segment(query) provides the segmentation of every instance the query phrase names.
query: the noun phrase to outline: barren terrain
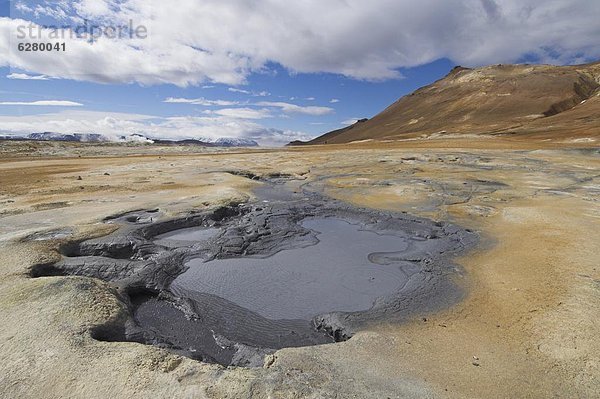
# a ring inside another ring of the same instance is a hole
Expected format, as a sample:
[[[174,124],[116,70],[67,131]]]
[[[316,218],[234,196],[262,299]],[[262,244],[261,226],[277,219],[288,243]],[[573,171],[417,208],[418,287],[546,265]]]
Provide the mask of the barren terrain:
[[[103,397],[312,398],[481,398],[529,397],[592,398],[600,393],[600,273],[597,254],[600,241],[600,154],[593,142],[556,141],[537,143],[499,138],[474,137],[341,146],[219,151],[214,149],[143,146],[122,147],[98,145],[42,143],[0,143],[0,357],[0,396],[8,398]],[[346,342],[281,350],[268,357],[263,368],[222,367],[178,356],[158,348],[136,343],[99,341],[92,338],[92,328],[124,318],[125,307],[113,285],[90,277],[30,277],[34,265],[58,260],[57,248],[63,242],[105,235],[116,229],[103,218],[129,211],[155,208],[173,217],[194,210],[206,210],[230,203],[252,202],[254,189],[265,183],[247,178],[288,173],[292,182],[349,204],[455,223],[480,235],[480,244],[458,260],[462,272],[455,282],[464,288],[465,297],[457,304],[436,313],[419,314],[407,322],[371,325]]]

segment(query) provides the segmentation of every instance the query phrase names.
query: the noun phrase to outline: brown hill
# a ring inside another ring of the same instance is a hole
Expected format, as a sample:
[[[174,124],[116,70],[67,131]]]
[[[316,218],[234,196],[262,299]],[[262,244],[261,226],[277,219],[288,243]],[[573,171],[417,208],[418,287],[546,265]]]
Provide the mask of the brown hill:
[[[394,140],[421,137],[457,134],[506,135],[515,134],[525,134],[540,137],[580,138],[600,135],[600,62],[590,64],[571,66],[525,65],[496,65],[474,69],[455,67],[446,77],[401,98],[382,112],[371,119],[348,127],[328,133],[304,144],[332,144],[366,140]]]

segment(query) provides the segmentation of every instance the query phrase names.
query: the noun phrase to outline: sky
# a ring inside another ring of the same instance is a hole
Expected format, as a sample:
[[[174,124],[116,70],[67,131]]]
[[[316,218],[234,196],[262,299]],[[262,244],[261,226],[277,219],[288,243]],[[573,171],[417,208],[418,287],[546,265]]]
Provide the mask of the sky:
[[[445,76],[455,64],[470,67],[501,63],[546,63],[560,65],[594,61],[600,59],[600,0],[395,0],[308,0],[291,2],[286,0],[180,0],[175,3],[162,0],[0,0],[0,134],[23,134],[48,131],[63,133],[99,133],[114,139],[136,137],[184,139],[248,138],[267,146],[282,145],[293,140],[305,140],[352,123],[357,119],[373,116],[404,95]],[[19,44],[58,43],[59,51],[19,51]]]

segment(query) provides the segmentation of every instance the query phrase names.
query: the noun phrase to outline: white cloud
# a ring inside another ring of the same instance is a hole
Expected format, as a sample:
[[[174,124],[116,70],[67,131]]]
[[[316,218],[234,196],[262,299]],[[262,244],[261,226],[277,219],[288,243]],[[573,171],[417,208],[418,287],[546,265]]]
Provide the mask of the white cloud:
[[[120,22],[131,19],[134,24],[147,26],[149,38],[115,40],[104,37],[91,44],[82,39],[66,39],[67,51],[40,54],[14,51],[16,27],[28,22],[0,17],[0,66],[11,66],[31,73],[80,80],[114,83],[197,85],[209,81],[231,85],[243,84],[251,72],[265,72],[270,62],[279,63],[293,73],[330,72],[360,79],[380,80],[401,77],[398,68],[420,65],[445,57],[465,66],[516,61],[528,53],[543,62],[564,63],[600,57],[600,23],[600,2],[596,0],[422,0],[417,3],[407,0],[345,0],[288,2],[267,0],[224,2],[220,0],[179,0],[176,7],[163,0],[75,0],[50,3],[37,10],[22,9],[24,13],[52,15],[58,20],[76,21],[86,17],[94,20]],[[368,31],[356,28],[368,26]]]
[[[1,131],[5,133],[25,134],[48,131],[67,134],[82,133],[101,133],[113,138],[123,134],[142,134],[144,125],[150,125],[155,117],[145,115],[72,110],[33,115],[0,116]]]
[[[203,52],[184,44],[166,43],[161,35],[146,39],[110,39],[105,36],[98,38],[92,43],[82,38],[70,37],[69,31],[41,29],[39,39],[18,39],[18,28],[29,26],[29,21],[0,18],[0,67],[8,66],[32,73],[84,81],[91,81],[103,83],[130,83],[135,82],[145,85],[171,83],[180,86],[197,85],[206,81],[211,81],[229,84],[239,84],[244,82],[246,76],[253,67],[248,57],[231,54],[219,54]],[[19,42],[56,42],[55,34],[61,37],[60,41],[65,43],[66,51],[26,52],[19,51],[11,44]],[[38,31],[34,29],[36,37]]]
[[[283,102],[265,102],[267,101],[255,103],[259,106],[280,108],[284,113],[292,113],[319,116],[333,113],[334,111],[331,107],[311,106],[299,106],[294,104]]]
[[[112,15],[111,6],[114,2],[110,0],[80,0],[73,2],[74,6],[80,16],[91,19],[96,19],[100,17],[109,17]]]
[[[204,111],[205,114],[210,114],[223,116],[238,119],[263,119],[272,117],[271,113],[267,109],[263,109],[239,108],[227,108],[211,111]]]
[[[12,73],[6,76],[8,79],[21,80],[48,80],[51,78],[45,75],[30,75],[22,73]]]
[[[19,1],[15,3],[15,9],[22,12],[27,13],[32,13],[33,11],[33,9],[22,2],[20,1]]]
[[[338,99],[334,98],[329,101],[329,102],[333,104],[334,103],[338,103],[341,101]]]
[[[0,105],[13,106],[53,106],[74,107],[83,106],[83,104],[76,102],[71,101],[55,100],[41,100],[43,101],[21,102],[10,102],[12,101],[4,102],[0,102]]]
[[[304,99],[308,101],[313,101],[317,99],[314,97],[308,97]]]
[[[184,98],[177,98],[169,97],[162,102],[167,103],[178,103],[198,105],[205,106],[227,106],[238,105],[239,103],[235,101],[219,100],[210,100],[203,98],[190,99]]]
[[[251,94],[251,92],[247,90],[241,89],[230,87],[229,86],[228,91],[236,93],[249,94],[247,95]]]
[[[356,123],[357,123],[360,118],[354,118],[346,120],[342,122],[341,123],[341,124],[347,126],[352,125]]]
[[[293,113],[319,116],[332,113],[333,109],[328,107],[308,106],[304,107],[289,103],[281,102],[273,102],[263,101],[248,105],[254,106],[278,108],[285,113],[289,114]],[[268,109],[254,109],[246,107],[247,108],[228,108],[211,111],[204,111],[205,114],[213,114],[235,118],[246,119],[260,119],[269,118],[273,116]],[[186,98],[177,98],[169,97],[162,102],[167,103],[172,103],[189,104],[205,106],[226,106],[239,105],[240,103],[235,101],[217,100],[210,100],[203,98],[190,99]]]
[[[23,13],[32,14],[35,18],[46,17],[50,17],[60,21],[66,21],[70,19],[67,13],[68,9],[62,6],[60,1],[58,4],[50,5],[44,5],[38,4],[33,7],[28,6],[23,1],[19,1],[15,3],[15,9]]]
[[[228,87],[228,91],[236,93],[239,93],[249,95],[256,97],[265,97],[270,95],[271,93],[264,91],[257,92],[236,88],[232,87]]]
[[[129,136],[137,134],[152,138],[177,139],[204,138],[216,139],[221,137],[244,138],[255,140],[262,145],[282,145],[294,140],[306,140],[314,137],[304,133],[288,130],[282,130],[265,127],[254,120],[214,114],[202,116],[160,117],[150,115],[88,111],[71,110],[37,115],[0,116],[0,133],[5,134],[26,134],[46,131],[69,134],[80,133],[99,133],[116,140],[122,136]]]

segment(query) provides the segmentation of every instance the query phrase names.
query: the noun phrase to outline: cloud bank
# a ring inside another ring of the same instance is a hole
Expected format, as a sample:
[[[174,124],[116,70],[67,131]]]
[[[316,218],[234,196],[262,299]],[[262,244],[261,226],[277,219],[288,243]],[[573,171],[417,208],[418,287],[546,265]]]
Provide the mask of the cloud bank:
[[[60,100],[42,100],[38,101],[24,102],[8,101],[0,102],[0,106],[51,106],[72,107],[76,107],[83,106],[83,104],[77,102]]]
[[[328,107],[316,106],[301,106],[294,104],[283,102],[274,102],[264,101],[256,103],[256,105],[260,106],[280,108],[284,113],[288,113],[293,114],[293,113],[300,114],[319,116],[333,113],[334,112],[333,108]]]
[[[169,97],[162,102],[167,103],[171,103],[188,104],[204,106],[229,106],[238,105],[239,103],[235,101],[221,100],[211,100],[203,98],[190,99],[186,98],[177,98]]]
[[[136,134],[151,138],[178,139],[203,138],[217,139],[223,137],[252,139],[264,146],[280,146],[294,140],[306,140],[311,137],[301,132],[268,128],[256,122],[255,115],[263,118],[264,114],[245,114],[237,109],[229,111],[223,109],[204,116],[159,117],[150,115],[73,110],[67,110],[59,112],[34,115],[4,116],[0,115],[0,135],[9,134],[27,134],[39,132],[55,132],[67,134],[84,133],[100,133],[113,140],[117,140],[122,136],[130,136]]]
[[[423,0],[416,2],[409,0],[332,0],[326,2],[315,0],[296,2],[268,0],[242,1],[202,0],[179,0],[176,7],[163,0],[78,0],[43,3],[40,7],[20,7],[21,19],[0,18],[0,66],[10,66],[34,74],[79,80],[109,83],[138,83],[146,85],[168,83],[184,86],[213,82],[231,85],[242,85],[251,73],[267,71],[271,62],[280,64],[293,73],[329,72],[358,79],[379,80],[399,78],[398,68],[421,65],[444,57],[468,66],[520,60],[525,56],[539,61],[558,64],[579,62],[600,57],[600,23],[600,2],[595,0]],[[59,21],[75,23],[85,18],[107,24],[133,22],[148,28],[148,38],[116,39],[102,37],[92,44],[82,38],[66,39],[67,51],[63,53],[27,53],[14,51],[16,29],[37,16],[49,16]]]
[[[31,75],[20,73],[12,73],[6,76],[8,79],[19,80],[50,80],[50,78],[44,75]]]

